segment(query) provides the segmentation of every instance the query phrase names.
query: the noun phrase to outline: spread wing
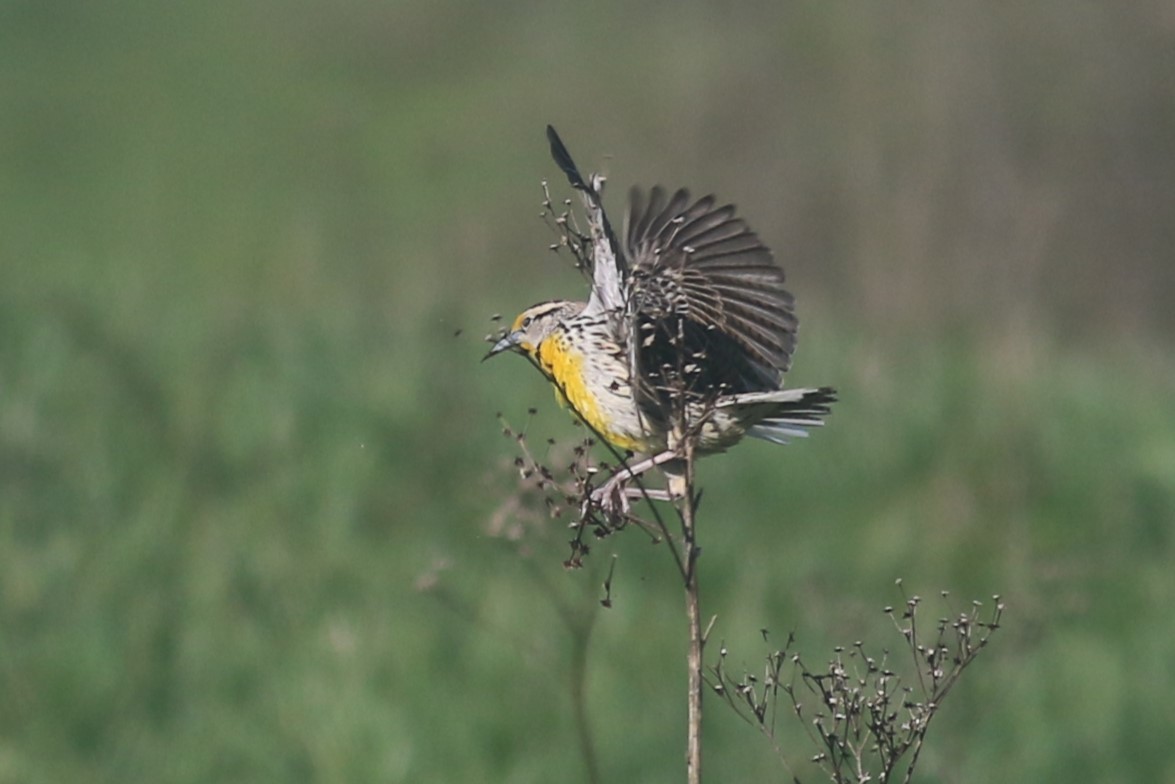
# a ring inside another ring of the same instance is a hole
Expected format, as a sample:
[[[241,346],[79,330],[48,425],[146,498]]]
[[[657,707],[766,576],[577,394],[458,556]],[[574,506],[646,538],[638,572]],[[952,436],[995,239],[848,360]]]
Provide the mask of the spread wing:
[[[633,386],[647,415],[664,418],[668,391],[679,388],[682,378],[690,391],[710,395],[779,390],[795,346],[797,322],[792,295],[784,289],[784,271],[773,262],[770,251],[728,205],[718,205],[711,195],[693,202],[687,190],[679,190],[670,197],[658,186],[646,196],[636,188],[631,193],[622,246],[601,204],[603,178],[596,175],[585,181],[554,128],[546,127],[552,156],[571,184],[582,195],[590,228],[592,293],[584,313],[606,315],[618,342],[628,347]]]
[[[662,387],[668,371],[685,375],[691,390],[723,394],[779,389],[795,346],[797,322],[792,295],[784,287],[784,271],[773,262],[770,251],[735,213],[733,205],[718,205],[712,195],[693,201],[684,188],[669,196],[658,186],[646,197],[638,188],[631,191],[625,230],[625,247],[630,268],[627,280],[629,330],[637,338],[631,341],[630,361],[636,377]]]
[[[593,314],[620,314],[624,312],[624,281],[627,271],[626,264],[615,235],[603,207],[601,197],[604,179],[601,175],[592,175],[590,182],[585,181],[555,129],[548,124],[547,133],[553,159],[564,173],[573,187],[581,192],[587,214],[592,243],[591,261],[592,287],[591,295],[585,312]]]

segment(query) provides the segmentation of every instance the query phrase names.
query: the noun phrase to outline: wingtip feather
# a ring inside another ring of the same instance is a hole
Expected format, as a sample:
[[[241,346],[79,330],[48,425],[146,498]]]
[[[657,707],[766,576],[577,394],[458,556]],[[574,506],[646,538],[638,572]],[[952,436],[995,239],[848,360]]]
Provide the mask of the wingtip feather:
[[[565,145],[552,125],[548,124],[546,128],[546,133],[549,143],[552,157],[561,170],[565,173],[572,187],[586,191],[590,190],[584,180]]]

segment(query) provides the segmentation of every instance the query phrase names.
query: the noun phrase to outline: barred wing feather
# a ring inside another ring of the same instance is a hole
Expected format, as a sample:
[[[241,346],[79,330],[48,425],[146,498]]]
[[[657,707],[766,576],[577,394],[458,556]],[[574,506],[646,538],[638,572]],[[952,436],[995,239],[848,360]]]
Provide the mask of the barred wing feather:
[[[784,271],[773,262],[770,251],[735,213],[733,205],[718,206],[711,195],[692,202],[688,190],[678,190],[670,197],[658,186],[646,196],[637,189],[632,190],[625,231],[625,248],[629,262],[628,297],[629,317],[636,335],[646,335],[631,361],[648,377],[675,352],[705,358],[704,373],[696,379],[697,383],[726,394],[779,388],[795,346],[796,319],[793,298],[784,288]],[[671,322],[679,333],[676,337],[663,332]]]

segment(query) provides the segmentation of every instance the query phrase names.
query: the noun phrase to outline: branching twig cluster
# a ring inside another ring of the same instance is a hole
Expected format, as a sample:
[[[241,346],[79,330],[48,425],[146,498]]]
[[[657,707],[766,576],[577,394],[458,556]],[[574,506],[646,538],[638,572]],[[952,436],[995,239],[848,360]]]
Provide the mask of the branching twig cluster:
[[[596,488],[622,468],[627,456],[618,455],[619,465],[593,459],[591,448],[598,442],[594,436],[587,436],[568,448],[552,438],[546,439],[543,454],[537,457],[528,441],[527,428],[515,429],[499,414],[503,435],[514,443],[518,453],[510,462],[518,477],[517,491],[507,496],[490,517],[489,534],[513,536],[509,532],[519,526],[555,519],[567,520],[567,527],[573,532],[569,544],[571,551],[563,566],[578,569],[592,550],[586,534],[590,532],[596,539],[605,538],[633,523],[646,532],[654,543],[663,542],[665,534],[661,524],[649,521],[631,513],[620,515],[610,511],[605,512],[592,496]],[[528,411],[529,418],[538,413],[533,408]]]
[[[549,250],[558,253],[563,247],[570,251],[574,266],[591,281],[591,237],[579,227],[569,199],[563,199],[558,210],[552,201],[547,181],[542,181],[543,196],[541,217],[557,237],[557,241],[549,245]]]
[[[825,667],[812,670],[794,650],[794,637],[790,636],[783,648],[767,655],[762,677],[748,672],[737,678],[726,669],[727,648],[723,646],[717,663],[710,667],[708,681],[711,687],[735,712],[770,738],[795,781],[799,781],[776,741],[776,723],[781,694],[819,751],[810,759],[821,766],[831,780],[840,784],[872,782],[910,781],[932,719],[957,681],[999,628],[1004,606],[998,595],[988,611],[977,601],[966,611],[938,619],[930,639],[919,625],[918,612],[922,599],[914,595],[899,609],[885,607],[901,635],[913,666],[913,675],[902,676],[892,665],[889,650],[883,650],[878,658],[868,652],[863,642],[837,648]]]

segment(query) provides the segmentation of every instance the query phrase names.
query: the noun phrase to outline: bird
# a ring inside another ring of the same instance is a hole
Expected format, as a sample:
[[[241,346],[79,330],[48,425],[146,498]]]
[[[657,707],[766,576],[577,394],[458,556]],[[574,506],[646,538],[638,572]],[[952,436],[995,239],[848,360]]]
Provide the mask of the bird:
[[[795,349],[798,323],[792,294],[784,287],[785,275],[766,246],[729,205],[709,195],[694,200],[687,189],[631,188],[621,234],[616,233],[603,205],[604,176],[584,178],[554,127],[546,126],[551,156],[583,200],[589,229],[584,241],[592,288],[587,301],[557,300],[541,302],[523,310],[494,342],[483,360],[509,351],[524,355],[555,386],[557,396],[597,435],[626,454],[623,468],[590,495],[597,506],[610,512],[627,511],[629,498],[673,500],[682,496],[684,445],[688,438],[696,455],[724,452],[747,435],[783,444],[822,424],[838,394],[832,387],[790,389],[783,382]],[[666,491],[628,486],[631,480],[658,465],[668,478]]]

